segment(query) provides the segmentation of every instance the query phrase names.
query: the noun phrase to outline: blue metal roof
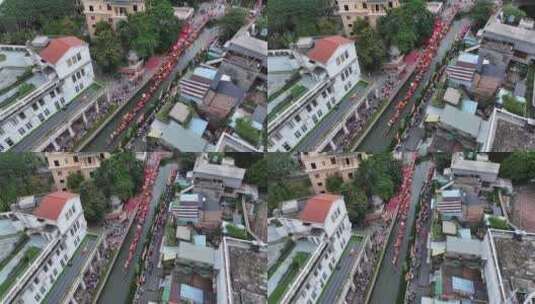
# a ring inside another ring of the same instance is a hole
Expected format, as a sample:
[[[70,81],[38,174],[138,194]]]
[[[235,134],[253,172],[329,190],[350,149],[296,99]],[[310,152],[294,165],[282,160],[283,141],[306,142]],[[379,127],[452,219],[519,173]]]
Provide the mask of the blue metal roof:
[[[478,103],[474,101],[468,99],[464,99],[462,102],[462,110],[465,112],[472,113],[470,114],[475,114],[477,109]]]
[[[474,284],[472,281],[462,278],[454,276],[452,278],[452,286],[455,291],[459,291],[466,294],[473,294],[475,293]]]
[[[181,284],[180,293],[181,298],[183,299],[187,299],[191,301],[196,304],[198,303],[200,304],[204,303],[204,295],[202,290],[198,288],[196,288],[186,284]]]

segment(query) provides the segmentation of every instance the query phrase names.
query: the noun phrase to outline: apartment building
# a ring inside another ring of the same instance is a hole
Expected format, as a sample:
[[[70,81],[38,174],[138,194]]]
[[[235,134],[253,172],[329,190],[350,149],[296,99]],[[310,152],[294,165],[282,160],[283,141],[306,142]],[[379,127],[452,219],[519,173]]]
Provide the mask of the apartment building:
[[[24,261],[28,264],[22,272],[15,273],[13,277],[2,277],[2,279],[12,281],[0,299],[2,303],[42,303],[46,299],[52,303],[76,303],[72,297],[64,297],[68,292],[71,284],[57,284],[63,271],[69,268],[69,262],[86,236],[87,225],[84,217],[79,195],[67,192],[54,192],[41,197],[31,196],[22,198],[10,207],[12,211],[0,214],[1,227],[0,234],[7,237],[24,235],[27,240],[20,251],[26,257]],[[14,255],[5,267],[16,267],[22,263],[20,259],[17,265],[13,265],[20,253],[13,253]],[[15,250],[16,246],[8,246],[7,252]],[[85,252],[87,256],[91,252]]]
[[[92,84],[94,80],[94,74],[90,56],[88,43],[72,36],[49,39],[43,36],[35,39],[31,46],[0,45],[0,52],[5,55],[5,60],[0,63],[0,152],[10,150],[31,133],[40,127],[56,113],[68,106],[78,95]],[[58,144],[53,142],[50,147],[53,151],[59,149]],[[83,110],[90,105],[90,101],[86,101]],[[33,147],[29,146],[23,150],[33,150]],[[66,120],[60,123],[67,128]],[[49,133],[55,130],[47,127]],[[69,127],[69,132],[75,133]]]
[[[341,153],[333,154],[313,152],[304,152],[300,154],[300,159],[304,167],[305,171],[308,175],[315,193],[318,194],[327,192],[326,186],[327,178],[336,175],[340,176],[344,182],[350,181],[353,177],[354,172],[358,169],[361,161],[367,157],[366,153]]]
[[[235,166],[233,158],[224,158],[217,162],[212,159],[211,160],[207,154],[203,154],[197,158],[192,171],[188,173],[193,181],[193,193],[201,193],[211,200],[219,202],[222,196],[235,196],[241,189],[246,170]]]
[[[275,262],[280,263],[270,276],[268,295],[271,296],[280,283],[281,273],[287,272],[285,268],[279,265],[286,265],[287,261],[278,261],[282,255],[284,259],[294,259],[294,256],[299,255],[306,257],[304,264],[300,267],[293,280],[284,289],[284,293],[276,302],[283,304],[290,303],[336,303],[320,298],[324,289],[329,287],[328,281],[332,273],[336,271],[336,266],[350,242],[351,234],[351,224],[348,217],[343,196],[329,194],[319,194],[308,199],[304,207],[296,218],[276,218],[277,224],[268,226],[268,234],[269,248],[274,250],[284,247],[282,242],[290,240],[296,244],[290,253],[284,256],[280,252],[271,254],[278,258],[269,259],[269,267],[274,267]],[[340,289],[346,282],[340,282]]]
[[[45,154],[48,163],[48,167],[52,174],[55,186],[58,191],[67,191],[67,179],[70,174],[79,173],[83,175],[85,179],[90,179],[95,170],[100,167],[102,161],[110,157],[110,153],[106,152],[84,152],[76,153],[54,152],[49,152]]]
[[[354,22],[358,19],[365,19],[371,26],[375,27],[377,23],[378,18],[386,15],[387,11],[400,6],[400,0],[338,0],[336,1],[338,12],[343,22],[345,34],[349,36],[354,34],[353,29]]]
[[[114,30],[120,21],[126,20],[128,14],[132,14],[144,11],[146,7],[145,6],[144,0],[82,0],[84,10],[84,14],[86,18],[87,27],[91,37],[94,38],[95,33],[96,23],[103,21],[109,23]]]
[[[287,84],[277,91],[277,97],[270,101],[268,105],[268,151],[279,151],[284,152],[293,150],[300,151],[299,144],[321,120],[331,112],[353,88],[360,79],[360,71],[357,54],[354,42],[341,36],[330,36],[317,39],[309,38],[301,38],[292,50],[268,50],[268,67],[270,64],[270,77],[277,78],[277,82]],[[268,95],[274,94],[269,87],[277,86],[274,80],[268,79]],[[280,71],[279,68],[290,67],[293,71]],[[354,106],[358,106],[360,101],[356,101]],[[273,67],[273,76],[271,76],[271,67]],[[286,72],[287,77],[280,77]],[[289,87],[287,83],[294,83]]]

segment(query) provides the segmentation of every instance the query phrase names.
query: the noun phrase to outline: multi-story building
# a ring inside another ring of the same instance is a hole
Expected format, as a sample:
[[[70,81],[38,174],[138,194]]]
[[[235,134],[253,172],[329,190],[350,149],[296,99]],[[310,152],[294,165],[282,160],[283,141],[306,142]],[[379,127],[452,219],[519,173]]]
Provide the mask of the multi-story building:
[[[303,261],[292,281],[283,283],[288,284],[283,293],[276,302],[283,304],[290,303],[336,303],[336,292],[322,295],[323,291],[329,287],[329,278],[337,269],[337,264],[342,257],[347,246],[353,246],[351,230],[351,224],[349,220],[343,196],[328,194],[320,194],[312,197],[308,200],[297,218],[276,218],[277,224],[268,226],[268,240],[271,248],[278,250],[285,246],[284,242],[294,242],[295,246],[289,254],[281,256],[281,251],[272,253],[275,258],[269,260],[269,267],[274,267],[276,261],[282,263],[278,265],[291,264],[286,261],[278,261],[281,257],[295,261],[294,257],[298,255],[303,257]],[[279,288],[280,279],[286,271],[285,267],[277,266],[270,278],[270,284],[273,288],[268,289],[268,295],[272,295],[275,289]],[[357,252],[356,248],[352,247],[345,252]],[[346,283],[341,281],[336,288],[342,288]],[[350,268],[354,266],[354,262],[350,262]],[[330,296],[330,300],[325,299]]]
[[[31,46],[0,45],[0,52],[6,57],[0,64],[0,152],[12,149],[20,142],[43,125],[55,114],[65,109],[87,88],[93,84],[94,76],[88,44],[73,36],[50,39],[46,37],[39,37],[35,39]],[[75,104],[77,109],[84,111],[91,106],[91,101],[86,99],[82,102],[77,100]],[[69,119],[59,120],[63,127],[67,128],[71,135],[76,132],[71,128]],[[31,139],[27,146],[14,150],[34,150],[35,139]],[[51,135],[55,130],[52,126],[47,125],[45,135]],[[53,140],[49,145],[52,150],[59,150],[58,144]],[[84,115],[84,123],[88,120]]]
[[[82,0],[87,26],[92,39],[95,33],[96,23],[103,21],[109,23],[114,30],[120,21],[128,19],[126,15],[144,11],[146,7],[145,6],[144,0]]]
[[[367,157],[365,153],[341,153],[333,154],[313,152],[304,152],[300,154],[300,159],[311,182],[313,189],[316,194],[325,193],[327,192],[326,185],[327,178],[334,175],[338,175],[346,182],[351,180],[356,169],[358,169],[360,162]]]
[[[358,19],[365,19],[371,26],[375,27],[379,17],[386,15],[387,11],[400,6],[400,0],[338,0],[336,1],[338,8],[338,13],[341,17],[346,35],[353,35],[353,28],[354,22]]]
[[[483,271],[488,294],[489,304],[518,303],[531,304],[535,302],[535,277],[533,274],[535,271],[535,234],[521,231],[507,231],[503,230],[489,229],[484,239],[483,244],[482,258],[486,260]]]
[[[535,33],[534,22],[523,19],[518,26],[507,24],[501,19],[500,14],[494,14],[489,20],[482,31],[482,36],[481,47],[479,56],[502,69],[506,68],[511,61],[528,64],[535,60]]]
[[[268,95],[277,94],[268,104],[268,151],[288,151],[301,149],[298,145],[322,119],[328,115],[357,84],[360,78],[360,70],[354,41],[345,38],[341,36],[330,36],[317,39],[307,38],[301,38],[292,50],[268,50],[268,65],[273,66],[273,73],[268,80]],[[287,79],[281,79],[281,75],[289,71],[279,71],[279,68],[292,67]],[[349,113],[354,111],[363,100],[355,100]],[[276,92],[270,92],[270,86],[281,86]],[[308,151],[317,149],[306,147]],[[338,126],[345,126],[342,121]],[[274,82],[281,83],[285,85],[278,85]]]
[[[67,179],[70,174],[79,173],[86,179],[90,179],[95,170],[100,167],[102,161],[110,157],[109,152],[90,152],[76,153],[54,152],[50,152],[45,154],[48,163],[48,167],[52,174],[54,180],[55,186],[58,191],[67,191]]]
[[[234,160],[230,158],[224,158],[218,163],[211,161],[207,154],[203,154],[196,159],[196,160],[193,170],[189,173],[193,182],[193,192],[203,194],[209,199],[219,201],[222,196],[233,196],[241,190],[243,180],[246,170],[238,167],[234,165]]]
[[[70,284],[58,284],[58,280],[64,280],[60,275],[70,267],[80,267],[77,261],[75,266],[69,264],[71,259],[86,236],[86,223],[79,195],[67,192],[54,192],[41,197],[24,197],[10,207],[12,211],[0,214],[1,228],[0,233],[4,234],[9,230],[26,239],[20,247],[19,252],[15,252],[10,261],[5,267],[21,267],[22,272],[15,272],[9,277],[0,277],[4,281],[9,280],[8,288],[0,297],[1,303],[42,303],[45,299],[53,303],[76,303],[72,297],[64,297],[68,292]],[[13,246],[5,250],[14,251],[18,246]],[[93,252],[84,252],[87,257]],[[17,257],[21,259],[16,263]],[[27,263],[26,267],[21,265]]]

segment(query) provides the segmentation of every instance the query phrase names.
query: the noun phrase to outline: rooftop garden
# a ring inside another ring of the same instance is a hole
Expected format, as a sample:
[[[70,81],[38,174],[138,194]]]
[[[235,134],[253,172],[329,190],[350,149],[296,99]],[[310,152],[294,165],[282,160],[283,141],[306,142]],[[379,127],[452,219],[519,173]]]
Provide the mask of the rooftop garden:
[[[29,241],[29,237],[26,234],[22,234],[17,241],[13,249],[8,256],[7,256],[1,261],[0,262],[0,271],[9,263],[14,256],[18,254],[27,243]]]
[[[165,226],[165,244],[168,246],[175,246],[177,245],[176,234],[176,227],[172,221],[168,219]]]
[[[0,286],[0,298],[3,298],[5,294],[11,287],[15,283],[17,278],[25,272],[30,265],[39,254],[41,249],[33,246],[28,248],[19,262],[11,271],[8,276],[8,279],[3,282]]]
[[[520,116],[524,116],[525,110],[525,103],[520,102],[519,100],[510,94],[508,94],[503,96],[503,105],[506,110],[510,112]]]
[[[507,230],[511,230],[511,228],[510,226],[505,219],[499,218],[500,217],[489,216],[487,219],[489,227],[494,229]]]
[[[18,76],[16,81],[10,85],[1,89],[0,90],[0,95],[2,95],[6,93],[16,87],[23,83],[24,83],[24,81],[28,79],[33,75],[32,68],[33,67],[27,67],[23,73],[22,75]]]
[[[297,100],[298,99],[308,91],[308,89],[304,86],[300,84],[296,84],[290,88],[286,97],[276,105],[273,109],[268,115],[268,120],[270,120],[274,118],[278,113],[283,111],[291,105],[293,101]]]
[[[23,98],[35,89],[35,85],[30,83],[23,83],[18,87],[18,91],[14,94],[0,103],[0,107],[4,107],[8,106],[12,104],[19,99]]]
[[[252,122],[250,118],[239,118],[237,119],[236,120],[236,125],[235,129],[239,136],[251,144],[255,146],[256,146],[260,143],[262,136],[262,131],[258,130],[252,126]]]
[[[228,224],[225,226],[227,233],[227,235],[231,237],[241,239],[248,240],[249,238],[249,236],[246,230],[238,227],[232,224]]]
[[[272,94],[268,96],[268,103],[272,101],[282,94],[284,92],[294,85],[301,79],[299,71],[295,71],[286,82],[284,86]]]
[[[174,105],[174,103],[171,99],[171,101],[166,102],[158,112],[156,115],[156,118],[162,122],[166,123],[167,122],[169,121],[169,114]]]
[[[6,59],[6,55],[1,53],[0,54],[0,62],[7,60]]]
[[[295,247],[295,243],[292,239],[288,239],[285,244],[283,248],[280,250],[280,254],[277,260],[268,270],[268,277],[275,273],[278,268],[283,261],[288,257],[291,252]]]
[[[304,266],[310,255],[309,253],[303,252],[297,252],[292,261],[287,271],[278,283],[276,287],[271,294],[268,299],[268,303],[271,304],[279,303],[280,300],[299,272],[300,269]]]

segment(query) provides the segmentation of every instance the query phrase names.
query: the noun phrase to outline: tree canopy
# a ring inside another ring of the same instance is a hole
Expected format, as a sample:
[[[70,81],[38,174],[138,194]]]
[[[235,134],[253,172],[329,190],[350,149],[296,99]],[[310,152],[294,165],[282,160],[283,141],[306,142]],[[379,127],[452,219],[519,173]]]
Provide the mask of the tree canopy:
[[[75,1],[69,0],[5,0],[0,7],[0,28],[10,32],[22,30],[40,28],[47,23],[53,20],[60,19],[66,16],[71,16],[75,14]]]
[[[359,60],[360,67],[366,70],[371,71],[380,68],[387,58],[386,48],[383,41],[376,30],[371,27],[368,23],[358,18],[354,25],[355,31],[357,38],[356,46]]]
[[[141,185],[143,181],[143,166],[141,162],[137,160],[132,152],[120,152],[103,161],[100,167],[94,172],[94,180],[95,184],[102,192],[108,198],[113,195],[118,196],[121,200],[125,200],[133,196]]]
[[[97,63],[105,72],[110,73],[115,71],[123,59],[123,50],[119,41],[116,35],[112,30],[108,23],[101,21],[96,24],[95,38],[92,47],[92,55]]]
[[[17,198],[21,196],[38,194],[50,192],[52,183],[51,176],[43,176],[38,174],[38,168],[45,165],[34,153],[18,153],[6,152],[0,154],[0,212],[7,211],[12,203],[16,202]]]
[[[247,15],[247,13],[244,9],[240,8],[233,8],[224,16],[219,20],[219,24],[221,28],[221,33],[220,38],[222,41],[226,41],[232,38],[233,35],[245,24],[245,20]]]
[[[77,172],[76,172],[68,175],[67,180],[67,186],[70,191],[78,193],[80,189],[81,184],[85,181],[84,177],[81,173]]]
[[[493,10],[493,4],[491,1],[487,0],[477,0],[474,7],[471,12],[471,17],[473,21],[473,29],[476,30],[480,29],[488,20]]]
[[[416,47],[422,45],[431,34],[433,29],[434,19],[433,14],[427,10],[425,1],[421,0],[409,0],[401,6],[388,11],[387,15],[379,18],[377,28],[380,37],[382,37],[386,46],[396,45],[402,53],[407,53]]]
[[[510,3],[503,7],[503,15],[507,23],[516,24],[523,18],[526,17],[526,13],[522,10]]]
[[[354,181],[356,186],[364,191],[368,198],[371,198],[374,194],[380,197],[385,201],[390,199],[397,190],[402,181],[401,170],[401,162],[393,159],[391,153],[382,153],[380,154],[375,154],[362,161],[354,176]]]
[[[511,153],[501,164],[500,169],[500,176],[511,179],[514,183],[523,183],[535,178],[535,153],[529,152],[520,151]]]
[[[269,27],[270,33],[268,41],[270,48],[282,48],[287,46],[299,37],[306,36],[313,36],[335,34],[337,25],[338,19],[329,18],[331,15],[331,2],[327,0],[294,0],[290,1],[284,0],[270,0],[267,10],[267,17],[269,21]]]
[[[101,221],[103,217],[108,206],[108,200],[102,191],[93,180],[88,180],[81,183],[80,188],[80,198],[86,220],[90,222],[97,222]]]

